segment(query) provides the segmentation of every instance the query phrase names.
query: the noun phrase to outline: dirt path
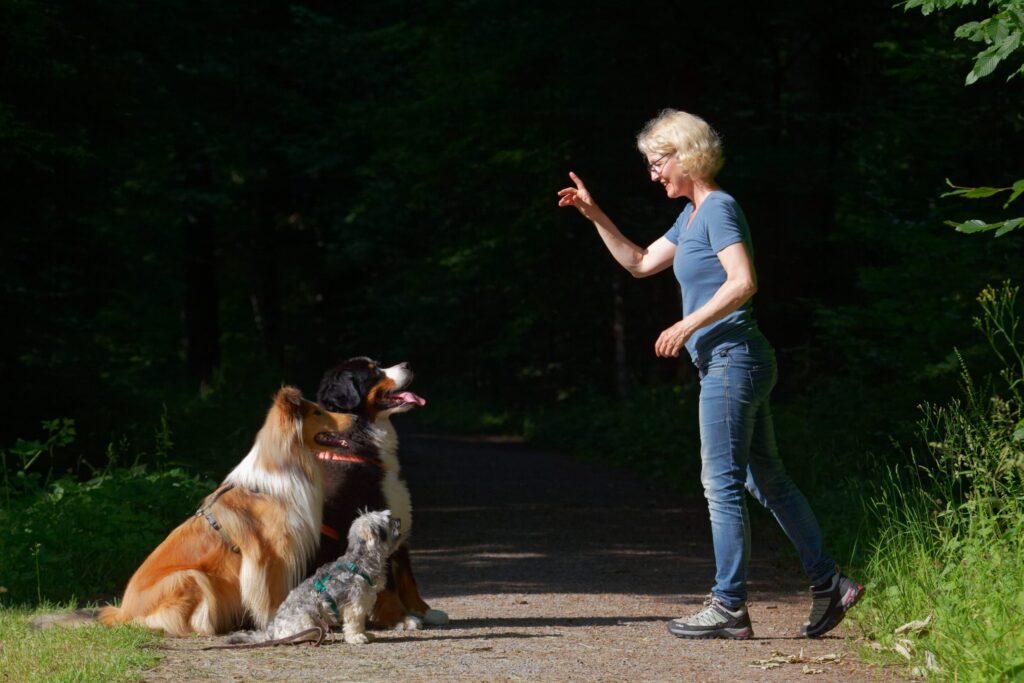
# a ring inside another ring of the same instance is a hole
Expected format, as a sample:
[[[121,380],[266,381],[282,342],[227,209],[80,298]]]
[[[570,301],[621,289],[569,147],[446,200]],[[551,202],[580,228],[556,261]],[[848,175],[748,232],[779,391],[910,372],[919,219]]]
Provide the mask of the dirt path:
[[[415,502],[413,561],[421,589],[430,606],[449,612],[451,624],[417,632],[376,632],[376,642],[361,647],[335,643],[316,648],[296,647],[232,651],[200,651],[218,638],[164,639],[162,663],[145,677],[150,681],[232,680],[393,681],[854,681],[889,679],[890,675],[857,662],[844,624],[830,637],[812,641],[794,637],[808,610],[808,598],[794,554],[777,548],[780,538],[755,539],[750,608],[756,637],[746,642],[682,641],[667,634],[664,621],[699,607],[714,577],[707,516],[702,500],[685,503],[653,490],[651,485],[621,472],[513,444],[410,434],[403,436],[401,456]],[[840,662],[784,664],[773,669],[754,668],[754,660],[768,660],[775,651],[796,655],[802,650],[806,659],[840,654]]]

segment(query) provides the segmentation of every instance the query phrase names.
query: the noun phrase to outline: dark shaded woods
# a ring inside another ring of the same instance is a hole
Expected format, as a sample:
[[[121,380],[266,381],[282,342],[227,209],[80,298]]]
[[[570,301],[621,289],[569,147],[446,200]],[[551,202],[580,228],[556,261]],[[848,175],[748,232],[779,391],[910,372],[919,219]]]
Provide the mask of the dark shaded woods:
[[[962,86],[972,48],[954,43],[951,30],[966,18],[905,15],[890,3],[592,3],[585,9],[504,1],[339,3],[28,1],[0,5],[3,59],[0,63],[0,172],[6,193],[0,286],[3,332],[0,366],[9,394],[0,427],[1,444],[32,434],[43,418],[74,417],[83,438],[103,443],[132,429],[148,434],[165,406],[175,422],[224,440],[249,440],[269,395],[283,381],[312,390],[320,370],[342,357],[366,353],[387,362],[409,360],[420,373],[418,388],[427,398],[500,411],[537,410],[600,395],[631,395],[647,386],[692,379],[686,363],[656,360],[652,342],[679,314],[679,296],[670,274],[638,283],[616,269],[585,221],[555,207],[555,192],[575,169],[628,235],[643,244],[661,235],[681,208],[649,183],[632,139],[639,127],[665,105],[693,111],[713,122],[725,140],[728,161],[720,180],[742,203],[753,227],[761,286],[756,302],[761,325],[781,350],[784,396],[820,391],[863,395],[863,410],[884,413],[893,394],[909,384],[918,395],[947,387],[952,345],[969,346],[973,297],[984,283],[1021,274],[1021,241],[958,236],[941,220],[981,216],[999,207],[937,199],[946,177],[962,185],[1010,183],[1022,169],[1021,79]],[[251,423],[224,420],[237,408]]]

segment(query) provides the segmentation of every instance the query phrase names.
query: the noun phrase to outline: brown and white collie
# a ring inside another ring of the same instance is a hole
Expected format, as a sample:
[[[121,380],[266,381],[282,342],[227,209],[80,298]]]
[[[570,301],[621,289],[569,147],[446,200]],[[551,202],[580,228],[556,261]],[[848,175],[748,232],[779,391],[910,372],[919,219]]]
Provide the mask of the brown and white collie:
[[[132,623],[182,636],[194,633],[209,635],[235,631],[247,619],[259,629],[265,628],[291,589],[303,580],[305,569],[317,550],[321,531],[323,480],[315,452],[331,451],[351,426],[352,416],[327,412],[308,400],[295,387],[280,388],[250,452],[227,476],[220,487],[206,498],[196,515],[179,525],[145,560],[130,579],[120,606],[41,617],[33,622],[35,626],[74,625],[95,617],[105,625]]]

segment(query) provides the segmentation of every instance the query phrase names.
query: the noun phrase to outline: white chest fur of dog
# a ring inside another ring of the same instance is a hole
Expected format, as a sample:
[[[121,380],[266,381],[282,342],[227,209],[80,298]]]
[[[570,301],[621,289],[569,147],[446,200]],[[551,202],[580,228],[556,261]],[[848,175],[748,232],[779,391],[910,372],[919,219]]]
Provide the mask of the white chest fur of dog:
[[[379,450],[380,458],[385,470],[382,485],[382,491],[387,509],[391,511],[393,517],[401,521],[401,534],[397,546],[406,542],[410,535],[413,523],[411,496],[407,484],[401,476],[401,467],[397,456],[398,436],[394,427],[388,420],[382,420],[371,426],[371,434]]]

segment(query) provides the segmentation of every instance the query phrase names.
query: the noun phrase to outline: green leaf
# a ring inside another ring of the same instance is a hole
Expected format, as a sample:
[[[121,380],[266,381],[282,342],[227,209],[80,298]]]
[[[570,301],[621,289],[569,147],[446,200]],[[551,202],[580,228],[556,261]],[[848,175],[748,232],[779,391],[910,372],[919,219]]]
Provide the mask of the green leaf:
[[[1006,208],[1015,200],[1022,194],[1024,194],[1024,178],[1014,183],[1012,187],[1012,191],[1011,195],[1002,208]]]
[[[955,37],[967,39],[973,41],[982,40],[983,30],[984,28],[982,22],[969,22],[958,26],[954,33]]]
[[[989,197],[1006,190],[1007,188],[979,187],[975,188],[962,188],[942,194],[941,197],[956,196],[960,196],[972,199]]]
[[[1007,220],[991,223],[987,223],[981,220],[975,219],[959,223],[952,221],[946,221],[946,224],[953,227],[958,231],[968,234],[996,230],[995,236],[999,237],[1008,233],[1024,225],[1024,217]]]
[[[958,223],[953,221],[946,221],[946,224],[954,227],[957,231],[969,234],[995,229],[1001,226],[1002,222],[990,224],[978,219],[974,219],[962,223]]]
[[[987,28],[987,35],[991,43],[999,48],[1000,55],[1004,57],[1006,53],[1002,50],[1004,44],[1007,40],[1009,33],[1009,28],[1004,21],[1000,20],[995,16],[989,21],[991,22]]]
[[[992,73],[1002,58],[999,54],[998,45],[993,45],[979,54],[976,59],[974,67],[968,75],[966,79],[968,86],[981,78],[987,76]]]
[[[995,237],[1000,237],[1020,227],[1024,222],[1024,217],[1004,221],[1002,226],[996,230]]]
[[[999,56],[1004,59],[1021,46],[1021,32],[1017,31],[1009,35],[999,42]]]
[[[1021,420],[1018,424],[1013,434],[1013,440],[1019,442],[1024,441],[1024,420]]]

